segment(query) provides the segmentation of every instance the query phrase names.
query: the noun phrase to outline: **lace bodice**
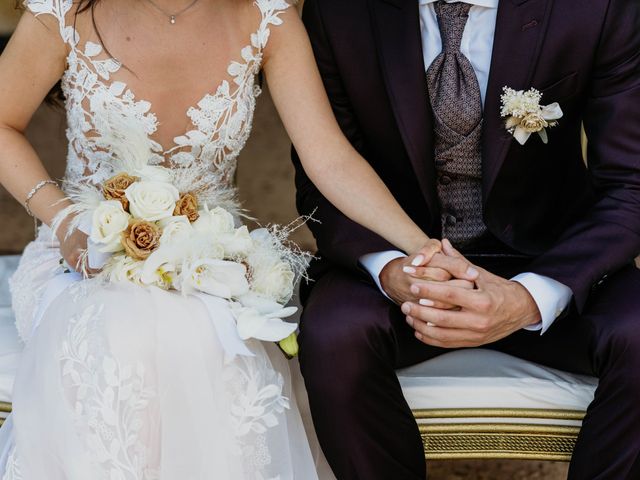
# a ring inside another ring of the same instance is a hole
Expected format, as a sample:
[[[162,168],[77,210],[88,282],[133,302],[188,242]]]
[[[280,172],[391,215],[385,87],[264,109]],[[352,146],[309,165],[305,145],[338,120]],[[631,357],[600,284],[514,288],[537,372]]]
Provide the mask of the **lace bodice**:
[[[159,124],[150,101],[137,97],[127,84],[113,78],[122,67],[120,61],[107,55],[102,45],[89,41],[83,43],[70,18],[73,0],[25,0],[25,6],[36,15],[48,14],[56,17],[62,39],[68,45],[67,68],[61,81],[68,123],[67,136],[69,143],[66,180],[77,181],[84,178],[93,183],[101,182],[114,174],[112,164],[115,155],[126,154],[127,136],[145,140],[151,152],[150,163],[174,167],[183,167],[209,165],[223,178],[230,181],[234,176],[237,158],[247,140],[251,130],[257,96],[262,92],[256,80],[262,64],[263,52],[270,37],[270,26],[281,24],[280,14],[291,5],[284,0],[255,0],[254,4],[262,15],[257,31],[247,40],[251,43],[241,50],[239,60],[230,62],[227,72],[232,80],[223,80],[214,93],[207,94],[195,105],[188,109],[187,114],[192,128],[174,139],[174,145],[166,150],[151,138]]]

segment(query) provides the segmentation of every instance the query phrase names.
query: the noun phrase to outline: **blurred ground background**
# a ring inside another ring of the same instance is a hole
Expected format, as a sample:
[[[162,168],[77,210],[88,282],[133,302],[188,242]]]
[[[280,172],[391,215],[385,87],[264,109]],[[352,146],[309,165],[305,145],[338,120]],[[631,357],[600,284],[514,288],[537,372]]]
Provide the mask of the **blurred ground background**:
[[[289,158],[290,142],[277,116],[267,91],[259,101],[253,135],[239,161],[238,181],[244,206],[262,223],[287,223],[297,217],[294,200],[293,170]],[[430,462],[430,480],[560,480],[566,478],[566,465],[561,463],[520,461],[459,461]],[[44,105],[36,114],[28,130],[27,135],[54,177],[59,178],[63,175],[66,149],[64,134],[65,125],[63,113]],[[4,225],[0,232],[0,253],[19,252],[33,237],[33,222],[20,205],[16,202],[0,186],[0,225]],[[9,37],[17,16],[13,10],[14,0],[0,0],[0,37]],[[308,229],[304,228],[295,233],[294,240],[301,246],[310,250],[314,250],[314,243]]]

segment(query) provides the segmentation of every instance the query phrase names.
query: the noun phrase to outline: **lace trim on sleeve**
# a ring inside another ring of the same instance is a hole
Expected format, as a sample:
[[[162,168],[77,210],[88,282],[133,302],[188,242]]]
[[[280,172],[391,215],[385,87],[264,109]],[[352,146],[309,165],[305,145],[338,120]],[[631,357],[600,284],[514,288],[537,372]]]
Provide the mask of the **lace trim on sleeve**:
[[[270,35],[269,25],[280,26],[283,22],[279,15],[292,6],[292,3],[285,0],[256,0],[254,4],[258,7],[262,14],[262,20],[258,31],[252,35],[251,40],[252,46],[261,52],[267,45]]]
[[[58,22],[60,35],[64,42],[72,47],[76,46],[79,40],[76,30],[71,26],[66,26],[66,17],[73,7],[73,0],[24,0],[22,5],[37,17],[43,14],[49,14],[56,18]]]

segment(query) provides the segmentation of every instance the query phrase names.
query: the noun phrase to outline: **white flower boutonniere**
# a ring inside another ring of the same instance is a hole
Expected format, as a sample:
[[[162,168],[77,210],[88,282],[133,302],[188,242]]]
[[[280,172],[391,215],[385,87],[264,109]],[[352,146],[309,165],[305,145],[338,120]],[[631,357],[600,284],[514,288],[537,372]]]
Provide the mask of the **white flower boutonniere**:
[[[559,120],[564,115],[558,102],[545,106],[540,105],[542,95],[536,88],[525,91],[518,91],[504,86],[501,98],[501,116],[506,119],[506,128],[520,144],[524,145],[533,133],[538,133],[544,143],[548,143],[548,136],[546,128],[557,126]]]

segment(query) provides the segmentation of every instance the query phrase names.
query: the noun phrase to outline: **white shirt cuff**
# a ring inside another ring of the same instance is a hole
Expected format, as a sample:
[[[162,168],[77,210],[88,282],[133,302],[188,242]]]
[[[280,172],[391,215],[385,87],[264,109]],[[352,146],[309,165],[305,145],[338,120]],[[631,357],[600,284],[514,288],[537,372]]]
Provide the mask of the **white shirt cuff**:
[[[551,278],[529,272],[525,272],[510,279],[519,283],[526,288],[533,298],[539,309],[541,316],[541,323],[524,328],[530,331],[541,331],[541,335],[547,331],[569,304],[573,295],[572,290],[565,285]]]
[[[360,257],[359,261],[363,268],[368,272],[383,295],[391,300],[381,286],[380,275],[385,266],[393,260],[406,257],[407,255],[399,251],[383,251],[364,255]]]

